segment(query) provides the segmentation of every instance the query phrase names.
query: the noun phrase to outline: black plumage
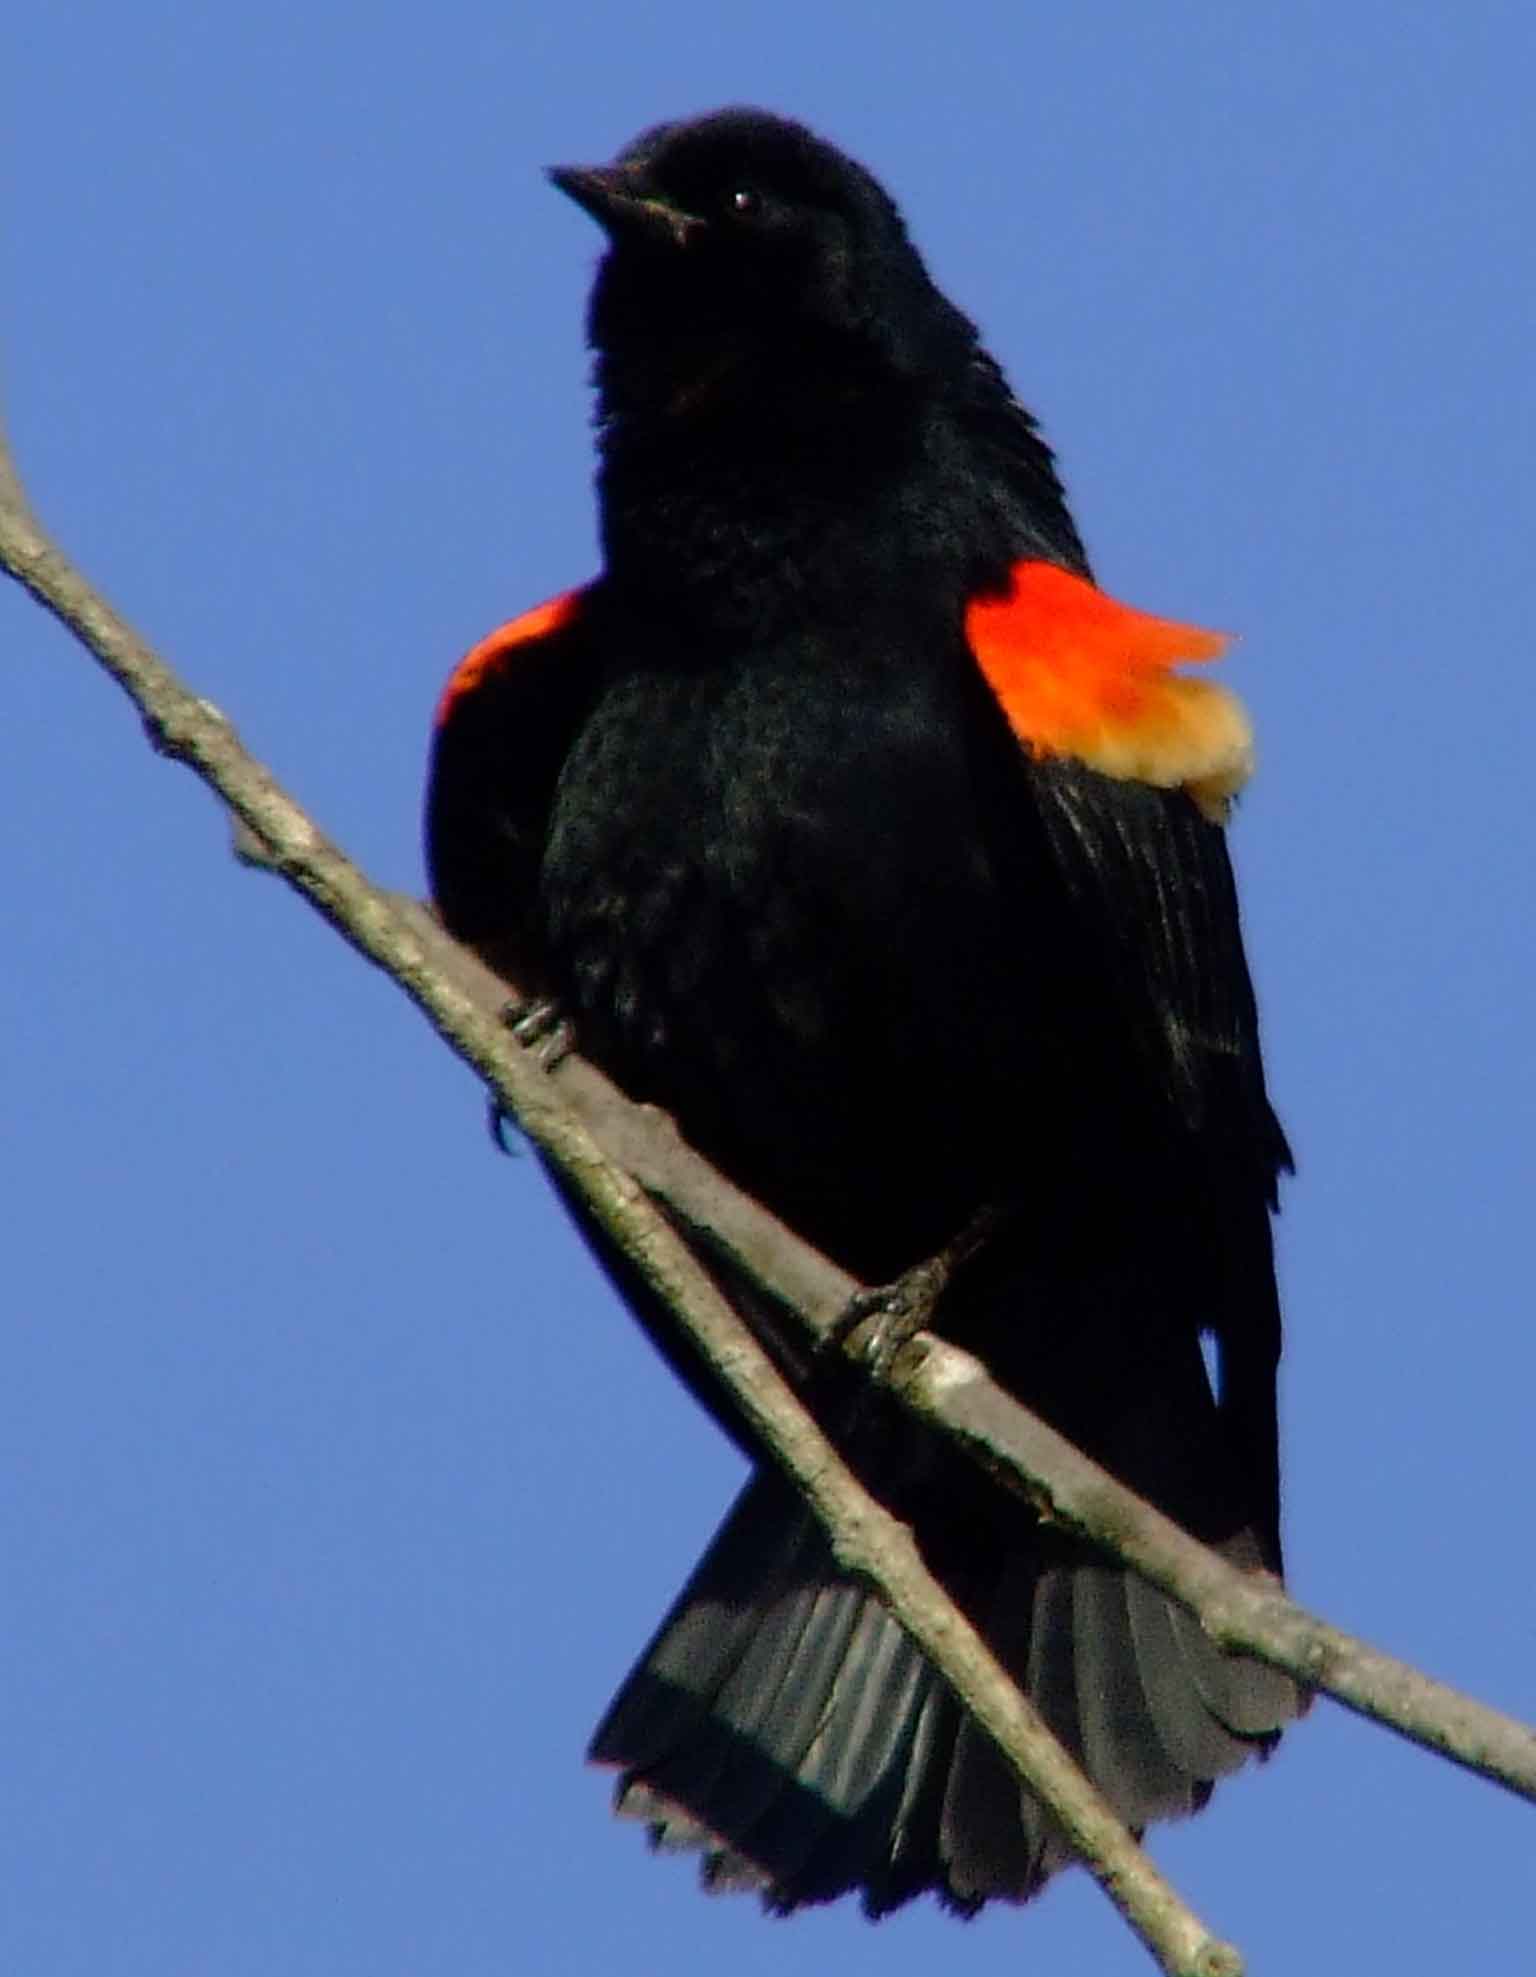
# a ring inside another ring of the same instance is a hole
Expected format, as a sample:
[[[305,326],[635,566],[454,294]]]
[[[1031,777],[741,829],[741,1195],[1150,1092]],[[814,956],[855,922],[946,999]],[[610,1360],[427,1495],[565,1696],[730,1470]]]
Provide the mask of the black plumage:
[[[554,174],[610,235],[593,294],[604,574],[477,649],[444,694],[427,809],[432,888],[449,929],[557,995],[582,1047],[634,1096],[665,1106],[703,1152],[851,1271],[878,1284],[950,1241],[986,1202],[1005,1208],[1003,1230],[947,1294],[937,1325],[1126,1482],[1244,1565],[1280,1569],[1275,1379],[1280,1339],[1268,1224],[1286,1148],[1267,1099],[1223,827],[1191,777],[1127,775],[1018,731],[967,628],[968,609],[1038,563],[1092,581],[1051,455],[967,320],[934,288],[893,204],[864,170],[793,123],[734,110],[646,134],[611,167]],[[779,1909],[855,1891],[876,1914],[927,1888],[959,1907],[1029,1895],[1066,1856],[1059,1834],[873,1597],[841,1576],[818,1529],[776,1473],[751,1482],[599,1728],[593,1755],[620,1768],[619,1804],[665,1844],[700,1849],[712,1885],[756,1887]],[[825,1366],[809,1376],[809,1400],[1109,1799],[1134,1826],[1190,1810],[1297,1711],[1295,1688],[1271,1670],[1217,1653],[1186,1614],[1115,1565],[1051,1532],[947,1446]],[[729,1403],[617,1259],[614,1279],[719,1421],[753,1454]],[[1200,1336],[1216,1339],[1222,1378],[1213,1393]]]

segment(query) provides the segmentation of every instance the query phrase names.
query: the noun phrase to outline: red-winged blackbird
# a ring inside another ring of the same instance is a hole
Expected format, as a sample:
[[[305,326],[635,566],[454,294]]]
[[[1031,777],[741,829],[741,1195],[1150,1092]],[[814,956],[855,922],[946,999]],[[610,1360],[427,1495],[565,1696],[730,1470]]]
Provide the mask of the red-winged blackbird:
[[[598,407],[603,575],[491,634],[453,673],[440,707],[427,819],[433,890],[449,929],[558,997],[582,1048],[632,1094],[671,1110],[694,1145],[854,1274],[880,1284],[957,1236],[984,1204],[1002,1204],[1003,1226],[947,1294],[937,1327],[1135,1489],[1244,1566],[1280,1568],[1275,1382],[1280,1339],[1269,1220],[1287,1147],[1267,1100],[1222,820],[1250,765],[1246,718],[1226,691],[1172,670],[1222,641],[1115,604],[1095,587],[1049,451],[967,319],[935,289],[892,201],[863,169],[792,122],[739,109],[649,131],[608,167],[551,173],[608,235],[589,310]],[[617,1804],[667,1845],[700,1849],[710,1886],[752,1886],[777,1910],[857,1891],[875,1915],[928,1888],[959,1909],[1028,1896],[1070,1855],[1059,1833],[874,1597],[837,1570],[823,1535],[777,1472],[758,1471],[596,1732],[592,1756],[621,1770]],[[1216,1652],[1189,1616],[1134,1576],[1054,1532],[935,1436],[854,1388],[851,1374],[794,1363],[815,1408],[1093,1779],[1132,1827],[1190,1811],[1298,1710],[1296,1689],[1270,1669]],[[751,1456],[748,1432],[662,1312],[609,1252],[606,1264],[674,1365]],[[1201,1335],[1220,1356],[1214,1394]]]

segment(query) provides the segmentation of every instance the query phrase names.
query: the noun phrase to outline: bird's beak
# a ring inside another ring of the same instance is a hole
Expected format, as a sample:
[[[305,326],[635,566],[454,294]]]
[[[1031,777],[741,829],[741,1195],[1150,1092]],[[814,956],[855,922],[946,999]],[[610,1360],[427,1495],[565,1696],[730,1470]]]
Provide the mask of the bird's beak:
[[[656,196],[632,168],[621,166],[558,166],[547,169],[549,180],[594,218],[615,243],[632,239],[650,240],[681,247],[702,223],[694,216],[677,209]]]

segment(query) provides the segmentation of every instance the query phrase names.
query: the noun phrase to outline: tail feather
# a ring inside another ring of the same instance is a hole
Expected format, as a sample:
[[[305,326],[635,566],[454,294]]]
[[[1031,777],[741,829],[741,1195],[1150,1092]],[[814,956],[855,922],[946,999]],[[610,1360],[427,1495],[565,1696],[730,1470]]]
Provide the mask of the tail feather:
[[[998,1887],[1032,1892],[1050,1872],[1046,1862],[1052,1836],[1044,1809],[1033,1796],[1022,1792],[1018,1777],[991,1739],[968,1717],[960,1729],[947,1789],[939,1838],[940,1862],[951,1896],[972,1907]],[[1038,1633],[1042,1620],[1034,1576],[1020,1559],[1009,1559],[1004,1566],[992,1604],[993,1623],[988,1630],[989,1643],[1004,1665],[1015,1671],[1033,1669],[1038,1659]],[[1024,1681],[1038,1707],[1041,1699],[1029,1676]]]
[[[859,1606],[855,1624],[846,1637],[848,1651],[823,1698],[812,1737],[795,1762],[794,1750],[784,1752],[790,1787],[779,1791],[750,1831],[730,1835],[734,1847],[771,1866],[772,1906],[785,1908],[834,1898],[868,1882],[872,1863],[881,1861],[908,1771],[917,1713],[911,1707],[914,1688],[929,1675],[925,1662],[879,1604],[860,1588],[843,1588]]]
[[[1154,1818],[1191,1812],[1203,1801],[1205,1787],[1169,1754],[1159,1738],[1145,1734],[1151,1708],[1136,1642],[1131,1604],[1133,1576],[1104,1564],[1084,1564],[1073,1573],[1073,1633],[1078,1646],[1078,1700],[1083,1756],[1089,1771],[1132,1829],[1143,1830]]]
[[[938,1756],[952,1750],[960,1717],[953,1699],[928,1663],[872,1599],[868,1609],[887,1625],[881,1641],[890,1685],[888,1703],[874,1731],[878,1747],[858,1770],[847,1768],[849,1792],[862,1791],[862,1800],[850,1796],[846,1804],[862,1803],[860,1818],[848,1824],[821,1863],[822,1879],[833,1894],[859,1887],[867,1911],[877,1915],[897,1906],[934,1877],[934,1842],[947,1763]]]
[[[721,1719],[756,1748],[763,1747],[762,1725],[766,1723],[777,1766],[787,1770],[813,1791],[818,1788],[813,1746],[832,1713],[832,1699],[841,1668],[860,1666],[854,1638],[861,1607],[853,1588],[822,1585],[785,1596],[722,1694]],[[721,1754],[721,1766],[700,1801],[716,1831],[744,1836],[770,1815],[780,1793],[778,1772],[743,1760],[735,1744]],[[752,1708],[752,1683],[760,1678],[773,1703],[758,1717]],[[691,1752],[679,1760],[692,1770],[698,1759]]]
[[[1253,1659],[1228,1653],[1209,1638],[1193,1615],[1178,1607],[1171,1609],[1186,1671],[1206,1708],[1239,1744],[1238,1764],[1248,1753],[1253,1739],[1272,1733],[1277,1722],[1297,1713],[1297,1689],[1290,1677]]]
[[[758,1612],[764,1586],[782,1585],[790,1596],[808,1608],[822,1590],[814,1576],[795,1571],[802,1538],[796,1523],[785,1519],[770,1498],[745,1491],[723,1529],[658,1630],[644,1658],[611,1707],[598,1738],[610,1730],[625,1744],[627,1766],[638,1774],[661,1761],[697,1730],[706,1734],[719,1692],[758,1640],[781,1653],[793,1632],[793,1616]]]
[[[1234,1736],[1204,1700],[1214,1685],[1213,1672],[1203,1664],[1202,1640],[1190,1637],[1190,1627],[1198,1628],[1173,1603],[1144,1581],[1130,1577],[1126,1586],[1138,1670],[1147,1699],[1151,1724],[1172,1765],[1186,1777],[1207,1787],[1191,1809],[1203,1803],[1212,1782],[1239,1769],[1253,1746]],[[1272,1729],[1286,1719],[1280,1715]]]
[[[1074,1855],[1065,1837],[873,1594],[841,1572],[819,1527],[782,1480],[770,1474],[749,1485],[595,1734],[591,1758],[620,1768],[616,1810],[646,1823],[656,1846],[699,1851],[710,1889],[754,1889],[777,1911],[857,1892],[875,1915],[928,1888],[962,1911],[995,1897],[1025,1900]],[[1295,1686],[1272,1670],[1217,1650],[1194,1620],[1144,1581],[1015,1520],[1015,1548],[964,1590],[963,1604],[1054,1731],[1133,1828],[1199,1809],[1213,1783],[1268,1746],[1299,1705]]]
[[[591,1758],[623,1767],[615,1810],[646,1822],[658,1847],[701,1849],[709,1886],[795,1888],[791,1902],[831,1899],[867,1880],[876,1847],[910,1854],[929,1752],[941,1741],[954,1706],[928,1663],[876,1599],[838,1571],[819,1526],[776,1478],[749,1486],[593,1737]],[[770,1524],[777,1538],[770,1550],[761,1541]]]

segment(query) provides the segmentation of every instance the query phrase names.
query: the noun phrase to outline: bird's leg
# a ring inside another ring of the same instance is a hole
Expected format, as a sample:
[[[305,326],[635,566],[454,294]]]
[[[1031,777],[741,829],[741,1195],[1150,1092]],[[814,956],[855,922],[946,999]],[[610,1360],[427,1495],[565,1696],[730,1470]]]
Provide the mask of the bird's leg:
[[[887,1285],[863,1291],[851,1299],[827,1335],[825,1345],[853,1352],[879,1377],[887,1375],[899,1349],[926,1327],[949,1276],[941,1254],[917,1264]]]
[[[854,1352],[881,1378],[888,1373],[899,1349],[928,1326],[942,1296],[959,1269],[977,1253],[1001,1223],[1002,1213],[990,1204],[979,1211],[951,1242],[938,1252],[915,1265],[887,1285],[864,1291],[853,1297],[828,1332],[825,1344]]]

